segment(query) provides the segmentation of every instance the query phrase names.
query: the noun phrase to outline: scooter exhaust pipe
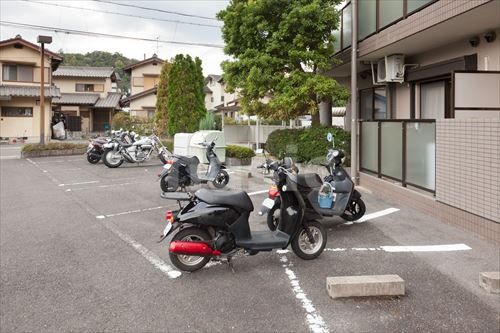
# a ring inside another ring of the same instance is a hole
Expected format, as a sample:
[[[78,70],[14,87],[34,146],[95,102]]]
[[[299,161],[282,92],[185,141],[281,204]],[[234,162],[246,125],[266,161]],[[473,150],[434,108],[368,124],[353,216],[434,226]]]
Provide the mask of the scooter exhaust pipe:
[[[209,245],[203,242],[179,241],[172,241],[170,244],[169,251],[172,253],[184,255],[208,256],[218,256],[222,253],[220,251],[212,249]]]

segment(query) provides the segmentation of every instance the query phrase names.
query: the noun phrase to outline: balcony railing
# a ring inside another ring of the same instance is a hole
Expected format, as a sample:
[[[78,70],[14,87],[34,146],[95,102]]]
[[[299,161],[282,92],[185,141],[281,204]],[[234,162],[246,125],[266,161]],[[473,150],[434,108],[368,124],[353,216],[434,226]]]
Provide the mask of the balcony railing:
[[[420,120],[396,120],[362,121],[360,135],[360,167],[362,171],[368,171],[376,174],[380,178],[384,177],[401,182],[403,186],[409,185],[434,193],[435,189],[435,120]]]

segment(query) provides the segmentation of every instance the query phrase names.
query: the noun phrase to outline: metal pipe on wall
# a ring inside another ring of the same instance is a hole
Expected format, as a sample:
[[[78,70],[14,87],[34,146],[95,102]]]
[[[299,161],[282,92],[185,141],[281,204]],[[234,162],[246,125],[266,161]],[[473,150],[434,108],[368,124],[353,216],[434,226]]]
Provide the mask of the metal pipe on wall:
[[[352,21],[351,62],[351,175],[355,184],[359,184],[359,173],[358,150],[359,141],[358,138],[358,108],[357,85],[357,38],[358,18],[357,11],[358,0],[351,0],[352,8]]]

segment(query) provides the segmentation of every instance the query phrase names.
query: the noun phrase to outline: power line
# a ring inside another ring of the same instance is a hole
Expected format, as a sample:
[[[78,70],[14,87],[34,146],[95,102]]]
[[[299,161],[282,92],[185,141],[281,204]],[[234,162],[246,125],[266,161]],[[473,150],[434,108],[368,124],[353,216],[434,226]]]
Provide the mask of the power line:
[[[58,33],[70,34],[87,36],[94,37],[102,37],[134,40],[138,41],[155,42],[169,44],[196,46],[204,47],[217,48],[221,49],[224,47],[222,45],[207,43],[185,42],[166,40],[162,40],[154,38],[145,38],[112,34],[94,32],[62,28],[27,24],[23,23],[4,21],[0,21],[0,25],[24,28],[34,30],[39,30],[50,31]]]
[[[218,21],[216,18],[203,16],[196,15],[177,12],[154,8],[135,5],[116,2],[112,1],[102,0],[91,0],[93,1],[103,3],[112,4],[114,5],[128,7],[140,9],[152,11],[165,13],[183,16],[188,17],[198,18]]]
[[[101,10],[90,8],[79,7],[60,4],[43,2],[30,0],[18,0],[21,1],[36,4],[40,4],[45,5],[59,7],[75,9],[90,11],[99,13],[103,13],[131,17],[139,18],[143,19],[161,21],[175,23],[191,25],[209,27],[213,27],[220,28],[221,26],[211,24],[197,23],[184,21],[164,19],[144,16],[131,14],[122,13],[105,10]]]

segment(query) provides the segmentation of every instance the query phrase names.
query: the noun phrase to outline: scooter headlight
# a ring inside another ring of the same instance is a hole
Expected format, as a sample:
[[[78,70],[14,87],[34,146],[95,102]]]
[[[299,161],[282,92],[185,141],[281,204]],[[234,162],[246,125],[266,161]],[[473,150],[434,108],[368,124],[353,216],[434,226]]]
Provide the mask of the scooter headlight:
[[[287,191],[287,186],[285,185],[282,186],[282,191],[286,191],[285,192]]]

